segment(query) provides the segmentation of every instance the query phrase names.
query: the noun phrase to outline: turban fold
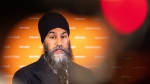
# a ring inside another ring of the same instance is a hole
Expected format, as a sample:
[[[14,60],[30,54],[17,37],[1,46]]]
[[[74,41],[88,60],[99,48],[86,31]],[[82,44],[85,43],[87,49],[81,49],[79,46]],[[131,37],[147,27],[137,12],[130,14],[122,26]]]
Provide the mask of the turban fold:
[[[38,23],[38,30],[40,34],[41,40],[42,44],[43,43],[45,38],[50,30],[54,29],[55,28],[61,28],[67,31],[68,35],[70,34],[69,26],[67,21],[61,14],[53,12],[49,12],[47,13],[41,17],[41,18]]]

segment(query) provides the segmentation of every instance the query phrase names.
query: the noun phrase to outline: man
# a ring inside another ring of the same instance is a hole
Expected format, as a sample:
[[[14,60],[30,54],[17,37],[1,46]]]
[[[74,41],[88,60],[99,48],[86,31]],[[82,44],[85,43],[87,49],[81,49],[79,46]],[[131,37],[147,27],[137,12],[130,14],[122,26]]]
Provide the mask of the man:
[[[77,64],[73,62],[72,61],[72,51],[70,45],[69,36],[70,32],[68,23],[64,17],[60,14],[58,13],[50,12],[46,14],[39,20],[38,27],[38,29],[41,37],[41,41],[43,45],[44,49],[44,53],[37,62],[35,62],[22,68],[16,72],[13,78],[13,84],[93,84],[95,83],[94,78],[92,71]]]

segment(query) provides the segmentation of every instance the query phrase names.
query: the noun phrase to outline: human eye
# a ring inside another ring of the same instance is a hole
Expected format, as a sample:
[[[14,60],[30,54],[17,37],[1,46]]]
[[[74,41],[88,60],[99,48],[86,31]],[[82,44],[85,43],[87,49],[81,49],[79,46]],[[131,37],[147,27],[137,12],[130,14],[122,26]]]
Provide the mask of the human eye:
[[[50,39],[56,39],[56,36],[50,36]]]
[[[67,38],[67,37],[68,36],[65,35],[61,36],[62,39]]]

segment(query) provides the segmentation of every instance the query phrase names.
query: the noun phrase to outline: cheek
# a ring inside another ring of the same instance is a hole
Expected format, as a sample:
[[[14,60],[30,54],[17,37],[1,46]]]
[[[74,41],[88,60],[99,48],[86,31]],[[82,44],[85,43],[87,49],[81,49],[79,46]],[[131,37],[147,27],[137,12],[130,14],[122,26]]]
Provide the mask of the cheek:
[[[51,50],[55,47],[54,45],[50,44],[49,45],[48,49]]]
[[[49,49],[47,50],[52,50],[55,46],[53,41],[45,40],[45,44],[43,45],[47,45],[45,46]]]
[[[68,48],[69,47],[68,43],[69,45],[69,40],[64,40],[62,44],[62,45],[64,48]]]

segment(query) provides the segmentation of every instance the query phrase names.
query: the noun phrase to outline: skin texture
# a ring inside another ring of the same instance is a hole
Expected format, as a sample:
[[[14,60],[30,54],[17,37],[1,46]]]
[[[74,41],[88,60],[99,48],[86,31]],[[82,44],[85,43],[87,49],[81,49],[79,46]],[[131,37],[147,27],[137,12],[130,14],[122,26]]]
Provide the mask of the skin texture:
[[[44,40],[43,46],[47,46],[47,47],[50,52],[53,48],[54,50],[54,47],[59,46],[57,45],[64,47],[62,48],[68,49],[69,47],[68,42],[69,44],[69,39],[67,31],[61,28],[55,28],[51,30],[50,30]],[[60,49],[56,49],[58,50],[54,51],[54,54],[63,54],[64,52],[64,51]]]

